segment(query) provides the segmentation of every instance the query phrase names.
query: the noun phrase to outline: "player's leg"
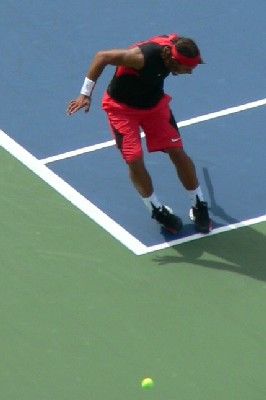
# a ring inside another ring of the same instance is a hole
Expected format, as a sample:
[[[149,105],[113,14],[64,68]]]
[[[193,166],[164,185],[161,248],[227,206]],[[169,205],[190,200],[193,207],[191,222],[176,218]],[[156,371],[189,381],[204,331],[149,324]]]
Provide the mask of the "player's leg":
[[[196,228],[199,232],[204,233],[209,233],[211,229],[211,221],[209,217],[208,206],[203,197],[202,191],[197,178],[195,166],[193,162],[183,149],[177,148],[171,148],[164,151],[169,154],[169,156],[175,167],[178,176],[185,189],[186,189],[191,200],[192,206],[190,210],[190,217],[195,223]]]
[[[142,198],[145,204],[151,212],[151,217],[163,226],[169,231],[173,233],[178,233],[182,228],[182,222],[180,218],[174,214],[170,208],[161,204],[154,192],[153,184],[150,175],[145,166],[143,157],[142,157],[127,163],[129,167],[129,172],[131,180],[134,186]]]
[[[152,179],[144,163],[143,153],[140,135],[136,125],[134,125],[133,120],[126,119],[128,120],[123,121],[123,128],[127,127],[126,133],[122,134],[118,129],[114,127],[114,120],[111,126],[116,139],[117,146],[120,150],[124,159],[128,165],[130,178],[133,185],[141,197],[144,203],[151,213],[151,217],[159,223],[171,233],[179,233],[182,228],[182,221],[178,216],[174,215],[172,211],[169,207],[162,205],[154,191]],[[131,129],[128,129],[130,124]]]
[[[163,151],[169,154],[170,158],[174,165],[178,176],[185,189],[186,189],[191,200],[192,208],[190,214],[194,221],[195,221],[196,229],[203,233],[208,233],[211,228],[211,222],[209,217],[207,204],[204,200],[202,192],[197,178],[195,166],[192,160],[186,153],[183,148],[182,140],[174,117],[169,107],[169,97],[166,95],[159,105],[156,110],[153,110],[143,123],[143,129],[145,130],[148,150],[152,152],[155,151]]]
[[[142,198],[146,198],[150,197],[153,193],[154,191],[152,180],[150,175],[145,166],[143,157],[141,157],[136,159],[129,162],[128,163],[129,171],[129,175],[133,185],[138,192]]]
[[[169,156],[171,160],[175,167],[178,176],[182,184],[187,191],[192,191],[196,190],[199,186],[199,184],[194,163],[184,150],[183,148],[177,147],[165,149],[165,151]]]
[[[151,216],[171,232],[175,233],[179,232],[182,226],[181,220],[172,213],[170,209],[162,205],[155,194],[151,177],[147,170],[144,162],[142,144],[139,129],[139,121],[137,117],[138,113],[134,114],[127,111],[126,113],[121,112],[121,106],[119,111],[109,105],[104,108],[107,113],[112,133],[116,141],[116,144],[128,166],[129,170],[129,175],[132,183],[144,202],[144,203],[151,212]]]

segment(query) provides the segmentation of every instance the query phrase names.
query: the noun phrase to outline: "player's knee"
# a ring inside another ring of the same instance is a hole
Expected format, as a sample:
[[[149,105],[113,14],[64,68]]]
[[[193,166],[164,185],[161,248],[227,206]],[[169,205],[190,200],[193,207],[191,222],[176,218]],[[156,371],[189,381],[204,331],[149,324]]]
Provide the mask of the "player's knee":
[[[144,164],[144,160],[143,157],[139,157],[135,159],[130,161],[128,164],[130,171],[134,173],[138,173],[140,174],[146,169]]]
[[[187,157],[187,155],[185,151],[182,147],[173,147],[175,148],[170,148],[165,150],[166,154],[167,152],[168,154],[171,158],[177,157],[175,158],[180,158]]]
[[[171,160],[175,165],[185,165],[188,163],[192,163],[192,161],[191,159],[184,150],[185,149],[174,148],[176,149],[171,149],[168,153]]]

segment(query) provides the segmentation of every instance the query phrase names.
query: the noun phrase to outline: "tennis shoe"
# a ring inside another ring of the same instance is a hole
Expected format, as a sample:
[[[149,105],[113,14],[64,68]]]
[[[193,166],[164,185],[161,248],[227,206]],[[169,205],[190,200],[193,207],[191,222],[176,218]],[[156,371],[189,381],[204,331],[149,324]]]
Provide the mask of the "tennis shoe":
[[[196,206],[191,208],[190,211],[189,215],[191,220],[194,221],[196,229],[198,232],[206,234],[210,232],[212,228],[212,223],[210,217],[209,218],[208,206],[207,202],[199,200],[198,195],[197,198]]]
[[[181,230],[183,225],[181,219],[173,213],[173,211],[168,206],[164,206],[157,208],[152,204],[152,218],[154,219],[160,224],[168,231],[174,234],[179,233]]]

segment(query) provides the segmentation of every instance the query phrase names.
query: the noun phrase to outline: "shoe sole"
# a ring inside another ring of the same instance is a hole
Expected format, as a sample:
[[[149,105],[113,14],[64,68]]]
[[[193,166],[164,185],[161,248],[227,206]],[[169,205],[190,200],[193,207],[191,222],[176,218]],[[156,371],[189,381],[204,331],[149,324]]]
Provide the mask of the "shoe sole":
[[[196,229],[199,233],[206,234],[210,233],[212,229],[212,224],[210,220],[208,227],[205,227],[201,229],[202,228],[198,228],[196,225]]]
[[[181,228],[178,230],[172,228],[168,228],[163,226],[164,229],[168,231],[167,232],[171,233],[172,234],[179,234],[181,232],[182,228]]]
[[[180,233],[183,227],[183,224],[181,219],[180,218],[178,226],[174,227],[169,227],[162,224],[162,227],[169,232],[173,234],[177,234]]]

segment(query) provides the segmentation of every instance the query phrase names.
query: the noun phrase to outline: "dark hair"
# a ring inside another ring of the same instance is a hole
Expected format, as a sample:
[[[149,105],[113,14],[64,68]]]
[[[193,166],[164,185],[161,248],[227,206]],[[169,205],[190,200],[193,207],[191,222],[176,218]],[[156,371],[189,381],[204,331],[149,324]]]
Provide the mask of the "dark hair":
[[[198,47],[194,41],[192,39],[183,37],[179,37],[175,45],[179,53],[189,58],[194,58],[198,56],[200,52]]]

